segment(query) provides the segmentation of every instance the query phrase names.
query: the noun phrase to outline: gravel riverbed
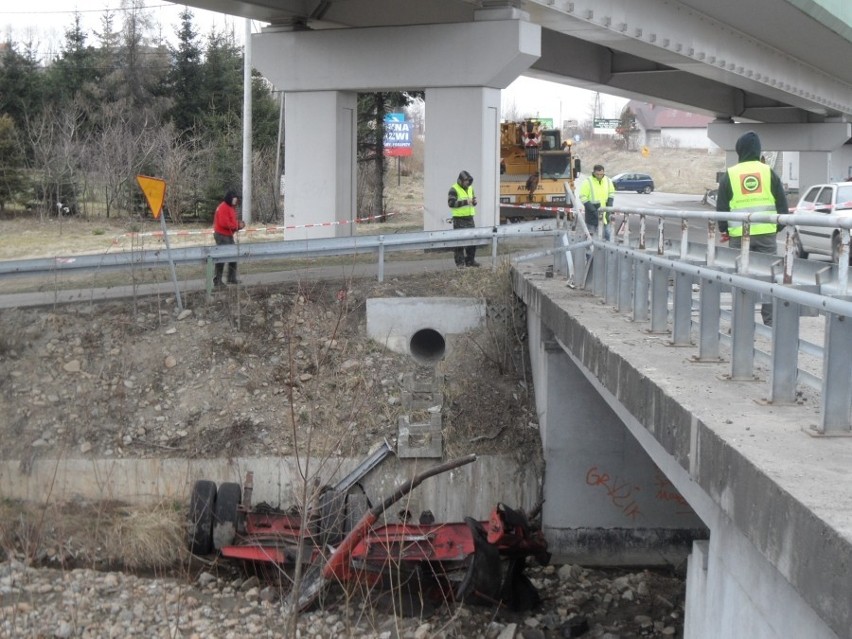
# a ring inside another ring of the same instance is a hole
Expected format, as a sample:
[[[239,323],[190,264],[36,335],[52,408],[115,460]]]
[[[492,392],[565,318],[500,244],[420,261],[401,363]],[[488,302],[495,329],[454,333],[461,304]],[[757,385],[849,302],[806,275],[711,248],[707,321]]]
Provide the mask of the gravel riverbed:
[[[254,576],[220,576],[204,570],[189,577],[150,578],[119,572],[102,572],[85,569],[62,570],[30,567],[16,560],[0,563],[0,636],[13,638],[121,638],[125,637],[207,639],[236,639],[244,637],[288,638],[286,608],[278,590]],[[622,639],[644,637],[682,637],[684,581],[676,575],[655,571],[598,571],[570,565],[529,567],[526,571],[542,597],[543,604],[534,612],[518,613],[486,606],[442,605],[410,617],[394,614],[395,604],[383,595],[346,595],[334,588],[320,609],[300,614],[295,637],[315,639],[337,637],[396,639],[458,638],[473,639],[541,639],[571,637]]]

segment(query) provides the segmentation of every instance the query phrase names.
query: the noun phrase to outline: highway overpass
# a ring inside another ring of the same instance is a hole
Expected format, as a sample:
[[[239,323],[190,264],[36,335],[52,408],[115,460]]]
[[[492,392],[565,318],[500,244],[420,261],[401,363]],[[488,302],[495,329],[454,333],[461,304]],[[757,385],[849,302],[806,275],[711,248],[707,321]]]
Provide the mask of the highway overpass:
[[[333,214],[340,221],[355,219],[355,99],[358,91],[421,90],[426,91],[425,230],[446,229],[446,190],[462,167],[474,175],[479,196],[478,225],[495,224],[498,207],[498,130],[501,90],[522,74],[713,115],[708,136],[729,152],[745,125],[760,133],[766,151],[800,151],[800,186],[847,177],[852,160],[852,9],[849,2],[804,0],[633,0],[629,2],[584,0],[267,0],[263,1],[193,0],[187,4],[269,23],[253,40],[253,64],[287,95],[285,115],[288,219],[299,224],[323,221]],[[316,227],[317,236],[349,232],[348,226]]]

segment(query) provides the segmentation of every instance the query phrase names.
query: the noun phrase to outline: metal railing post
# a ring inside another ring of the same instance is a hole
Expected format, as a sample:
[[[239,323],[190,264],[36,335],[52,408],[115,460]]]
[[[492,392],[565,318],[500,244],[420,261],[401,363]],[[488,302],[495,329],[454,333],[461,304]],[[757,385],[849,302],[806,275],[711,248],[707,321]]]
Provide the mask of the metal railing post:
[[[720,308],[721,288],[719,280],[707,278],[701,280],[699,315],[699,352],[697,360],[703,362],[711,362],[720,361]]]
[[[634,262],[629,253],[624,252],[618,254],[617,264],[618,263],[618,307],[619,312],[626,312],[632,308],[633,278],[634,280]]]
[[[605,256],[606,273],[605,290],[605,301],[607,305],[613,306],[617,306],[618,294],[618,257],[613,245],[607,244],[603,252]]]
[[[673,313],[672,346],[686,346],[691,345],[690,337],[691,329],[692,301],[692,276],[684,273],[676,272],[673,300]]]
[[[850,435],[850,407],[852,403],[852,359],[848,356],[852,349],[852,318],[827,312],[823,356],[823,384],[821,396],[821,419],[818,429],[820,433],[827,435]]]
[[[659,265],[653,264],[651,272],[651,332],[662,334],[668,332],[668,281],[670,270]]]
[[[800,318],[800,305],[773,297],[771,381],[770,385],[771,389],[770,402],[775,403],[794,403],[796,399],[796,388],[798,361]]]
[[[838,291],[839,295],[846,295],[848,286],[848,276],[850,253],[850,248],[849,244],[850,238],[850,230],[843,228],[840,235],[841,240],[840,245],[840,249],[838,258]]]
[[[384,282],[384,253],[385,255],[384,236],[379,234],[378,242],[379,240],[378,249],[378,263],[377,267],[378,275],[378,282]]]
[[[215,268],[214,262],[211,256],[207,256],[205,263],[205,288],[208,296],[212,294],[213,288],[213,280]]]
[[[731,350],[732,367],[731,372],[731,381],[749,381],[754,380],[754,334],[755,330],[754,317],[754,311],[757,294],[744,289],[734,288],[732,294],[733,314],[731,328],[732,345]]]
[[[650,274],[649,265],[644,259],[638,258],[634,261],[633,298],[633,321],[642,322],[649,320],[649,306]]]
[[[594,294],[599,297],[604,297],[606,292],[606,253],[600,241],[595,245],[593,245],[592,256],[592,267],[593,289]]]
[[[492,266],[492,270],[496,270],[497,266],[498,246],[498,241],[497,226],[492,227],[491,250]]]

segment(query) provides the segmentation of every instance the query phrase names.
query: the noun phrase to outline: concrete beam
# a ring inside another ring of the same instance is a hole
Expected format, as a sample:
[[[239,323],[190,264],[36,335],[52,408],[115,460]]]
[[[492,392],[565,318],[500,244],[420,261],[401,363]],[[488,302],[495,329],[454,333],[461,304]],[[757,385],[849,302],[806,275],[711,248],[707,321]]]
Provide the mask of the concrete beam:
[[[429,133],[425,156],[424,183],[425,194],[424,230],[447,230],[447,191],[462,169],[474,175],[479,203],[475,224],[488,227],[497,224],[498,203],[500,91],[517,78],[540,54],[540,27],[520,20],[485,20],[464,24],[290,32],[269,30],[253,37],[253,52],[258,70],[286,92],[286,213],[288,224],[309,226],[303,232],[307,238],[352,233],[352,225],[318,226],[330,222],[349,223],[356,215],[354,123],[351,133],[347,118],[357,92],[426,89],[426,126]],[[316,186],[321,175],[322,189]]]
[[[595,42],[604,47],[641,57],[738,89],[763,95],[789,105],[822,115],[852,113],[852,97],[848,82],[822,71],[818,63],[807,64],[786,50],[767,45],[765,40],[728,25],[724,14],[717,20],[709,15],[715,9],[706,4],[697,10],[683,2],[670,4],[653,0],[601,3],[596,0],[574,0],[570,2],[547,0],[531,0],[524,6],[534,21],[564,34]],[[848,49],[848,40],[818,30],[824,37],[824,46],[832,55],[843,57]],[[794,10],[791,21],[805,28],[811,25],[806,16]],[[771,12],[790,14],[788,4],[775,2]],[[742,6],[732,3],[726,15],[737,15]],[[812,47],[805,47],[805,54],[816,47],[823,58],[824,54],[815,40]]]
[[[253,37],[252,47],[256,67],[276,86],[288,92],[334,90],[345,90],[366,92],[444,87],[477,87],[506,88],[540,56],[540,26],[518,20],[500,20],[458,24],[283,32],[268,28]]]
[[[829,152],[839,149],[852,138],[852,123],[844,122],[801,124],[764,124],[712,122],[708,125],[708,137],[721,148],[733,151],[737,139],[745,132],[751,130],[758,134],[764,149],[775,151],[820,151]]]

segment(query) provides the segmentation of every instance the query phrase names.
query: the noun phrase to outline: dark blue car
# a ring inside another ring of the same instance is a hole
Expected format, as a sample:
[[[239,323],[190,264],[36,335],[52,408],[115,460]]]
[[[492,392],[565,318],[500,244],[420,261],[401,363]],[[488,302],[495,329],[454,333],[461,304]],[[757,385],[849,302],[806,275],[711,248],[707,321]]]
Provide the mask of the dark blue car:
[[[617,191],[634,191],[638,193],[650,194],[654,189],[654,182],[650,175],[642,173],[619,173],[611,179]]]

